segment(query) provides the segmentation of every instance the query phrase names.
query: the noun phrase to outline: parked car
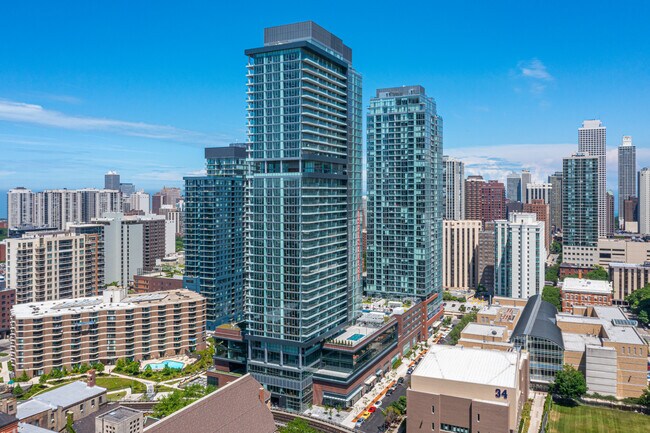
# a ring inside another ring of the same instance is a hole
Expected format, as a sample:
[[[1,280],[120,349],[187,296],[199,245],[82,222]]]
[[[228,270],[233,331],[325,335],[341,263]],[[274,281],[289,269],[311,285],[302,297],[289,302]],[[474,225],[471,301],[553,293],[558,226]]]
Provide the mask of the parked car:
[[[401,384],[404,382],[404,378],[402,377],[401,376],[398,380],[398,383]]]
[[[368,411],[365,411],[361,416],[361,418],[365,420],[366,419],[370,417],[372,413]]]
[[[381,407],[381,406],[383,402],[384,401],[380,400],[378,401],[373,405],[376,407]]]
[[[368,412],[373,413],[377,410],[377,407],[375,406],[373,406],[369,408],[368,411]]]

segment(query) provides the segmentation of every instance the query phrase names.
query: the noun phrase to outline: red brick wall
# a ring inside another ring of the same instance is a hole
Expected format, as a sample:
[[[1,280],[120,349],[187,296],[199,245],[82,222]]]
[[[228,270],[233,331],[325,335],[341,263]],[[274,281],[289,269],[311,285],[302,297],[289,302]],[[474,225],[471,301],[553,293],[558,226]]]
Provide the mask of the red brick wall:
[[[162,291],[182,289],[183,284],[181,279],[176,279],[170,278],[149,276],[135,275],[134,278],[134,289],[136,293],[144,293]]]

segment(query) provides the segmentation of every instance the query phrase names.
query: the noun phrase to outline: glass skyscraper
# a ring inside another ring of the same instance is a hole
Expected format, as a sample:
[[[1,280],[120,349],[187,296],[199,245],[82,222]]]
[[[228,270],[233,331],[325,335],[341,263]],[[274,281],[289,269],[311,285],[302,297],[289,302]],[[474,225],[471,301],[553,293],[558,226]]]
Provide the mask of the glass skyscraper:
[[[205,149],[207,176],[195,177],[185,177],[185,234],[184,238],[185,262],[184,287],[199,293],[206,298],[206,310],[207,328],[212,329],[224,323],[242,321],[244,310],[244,208],[246,171],[246,145],[234,144],[229,147],[213,148]]]
[[[629,199],[637,196],[636,187],[636,149],[632,142],[632,136],[624,136],[621,144],[618,148],[618,196],[619,202],[618,211],[620,228],[625,228],[625,221],[634,221],[634,215],[625,215],[625,208],[624,204],[625,200]]]
[[[249,178],[247,224],[246,331],[249,344],[248,371],[272,393],[272,403],[291,410],[304,410],[312,401],[312,374],[320,360],[320,343],[354,318],[360,306],[362,261],[361,246],[362,206],[361,162],[362,154],[362,122],[361,77],[352,67],[352,51],[337,37],[312,21],[264,29],[264,47],[245,50],[248,57],[247,107],[249,159],[253,172]]]
[[[586,152],[578,152],[572,156],[563,159],[562,196],[563,260],[568,263],[583,265],[592,265],[595,261],[594,256],[598,239],[598,226],[599,156],[592,156]]]
[[[367,118],[368,182],[368,238],[367,261],[368,279],[367,292],[372,295],[401,299],[409,298],[427,299],[436,294],[440,295],[442,288],[442,230],[443,206],[442,119],[437,113],[434,99],[427,96],[422,86],[405,86],[403,87],[379,89],[371,100]],[[439,295],[434,302],[428,304],[428,315],[437,314],[442,300]]]

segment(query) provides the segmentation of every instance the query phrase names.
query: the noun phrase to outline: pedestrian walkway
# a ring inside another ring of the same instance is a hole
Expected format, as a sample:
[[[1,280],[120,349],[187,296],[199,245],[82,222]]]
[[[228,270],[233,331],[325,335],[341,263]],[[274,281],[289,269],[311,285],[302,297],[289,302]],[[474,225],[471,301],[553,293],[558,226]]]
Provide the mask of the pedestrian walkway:
[[[5,384],[9,382],[11,378],[10,377],[9,369],[8,365],[8,361],[2,361],[1,366],[2,370],[0,372],[0,376]]]
[[[543,417],[544,405],[546,397],[546,393],[540,392],[534,392],[533,401],[531,409],[531,419],[528,431],[528,433],[538,433]]]

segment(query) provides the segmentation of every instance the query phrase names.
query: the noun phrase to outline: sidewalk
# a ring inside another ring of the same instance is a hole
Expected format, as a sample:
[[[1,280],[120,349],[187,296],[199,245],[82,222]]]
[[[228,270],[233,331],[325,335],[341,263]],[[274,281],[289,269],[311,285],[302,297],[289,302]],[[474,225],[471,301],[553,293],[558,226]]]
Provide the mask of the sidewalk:
[[[528,433],[538,433],[542,420],[543,416],[545,399],[546,399],[546,393],[540,392],[534,392],[533,402],[531,409],[531,419],[528,431]]]
[[[405,377],[412,361],[410,359],[402,358],[402,364],[396,369],[392,370],[374,386],[372,390],[364,395],[350,410],[349,414],[341,423],[342,426],[353,429],[359,416],[380,397],[383,397],[390,387],[401,377]],[[415,357],[411,356],[415,359],[425,351],[420,350],[415,352]],[[430,345],[433,344],[433,336],[426,342]]]

